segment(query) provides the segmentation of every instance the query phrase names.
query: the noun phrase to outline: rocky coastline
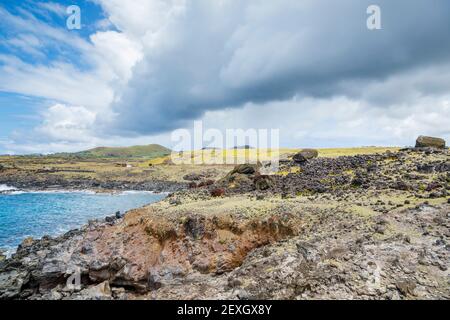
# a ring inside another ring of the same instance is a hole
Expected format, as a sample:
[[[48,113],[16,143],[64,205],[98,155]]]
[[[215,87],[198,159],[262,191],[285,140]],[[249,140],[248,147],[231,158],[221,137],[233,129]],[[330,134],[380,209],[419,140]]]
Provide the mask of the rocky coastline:
[[[18,190],[29,191],[27,190],[36,191],[65,190],[69,191],[84,190],[88,190],[98,192],[123,191],[150,191],[158,193],[167,192],[173,192],[182,190],[188,187],[188,183],[169,181],[146,181],[142,182],[126,181],[101,181],[94,179],[66,179],[58,177],[47,177],[43,179],[31,175],[19,177],[0,176],[0,184],[16,188]]]
[[[448,149],[425,148],[419,147],[380,154],[343,157],[328,159],[302,155],[284,162],[277,174],[268,176],[260,173],[262,164],[238,166],[220,179],[212,181],[195,178],[181,186],[172,183],[173,190],[166,199],[143,208],[129,211],[125,216],[113,216],[103,220],[91,221],[85,226],[56,238],[31,239],[21,244],[13,257],[0,261],[0,299],[291,299],[449,299],[450,161]],[[92,182],[82,182],[76,187],[97,185]],[[106,189],[115,189],[116,184],[102,185]],[[0,183],[15,184],[1,179]]]

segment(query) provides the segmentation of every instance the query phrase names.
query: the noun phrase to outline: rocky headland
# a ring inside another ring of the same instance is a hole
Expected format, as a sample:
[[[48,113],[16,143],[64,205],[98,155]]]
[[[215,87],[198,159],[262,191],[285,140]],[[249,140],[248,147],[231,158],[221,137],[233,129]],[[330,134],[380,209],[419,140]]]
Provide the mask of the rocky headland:
[[[74,230],[57,238],[27,239],[10,259],[0,259],[0,299],[354,299],[449,299],[450,156],[447,148],[421,146],[377,154],[320,158],[311,149],[283,159],[279,172],[270,175],[262,174],[265,164],[243,164],[230,169],[227,174],[211,175],[202,173],[185,176],[186,181],[165,199],[140,209],[132,210],[125,215],[91,222],[79,230]],[[112,184],[105,189],[115,189]]]

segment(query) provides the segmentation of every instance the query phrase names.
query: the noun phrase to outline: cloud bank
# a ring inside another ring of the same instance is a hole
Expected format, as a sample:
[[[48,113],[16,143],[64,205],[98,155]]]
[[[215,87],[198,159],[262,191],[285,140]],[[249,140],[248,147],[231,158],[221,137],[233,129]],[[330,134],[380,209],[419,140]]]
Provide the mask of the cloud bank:
[[[8,39],[7,45],[28,57],[35,56],[33,63],[19,54],[0,54],[0,90],[45,98],[50,102],[42,114],[42,123],[33,130],[41,141],[48,141],[52,151],[63,145],[67,149],[101,143],[110,144],[121,142],[167,140],[167,132],[182,127],[190,127],[193,119],[203,119],[206,126],[218,128],[280,128],[281,144],[288,146],[336,146],[380,144],[391,145],[411,144],[417,134],[440,135],[449,140],[450,62],[450,3],[445,0],[390,1],[386,0],[345,0],[339,1],[311,0],[248,1],[234,0],[140,0],[132,1],[110,0],[94,0],[104,11],[105,18],[97,22],[98,29],[86,39],[54,26],[50,26],[32,15],[14,14],[0,7],[0,16],[17,35]],[[381,8],[381,30],[367,30],[367,7],[373,3]],[[16,133],[7,148],[31,143]],[[38,7],[56,16],[61,13],[61,7],[50,4]],[[44,58],[49,47],[55,51],[54,58],[38,63]],[[31,20],[37,21],[32,29],[26,24]],[[75,51],[77,60],[70,59]]]
[[[105,9],[110,11],[112,21],[124,32],[142,44],[144,57],[135,67],[131,80],[120,94],[120,99],[111,105],[117,119],[110,125],[112,130],[121,130],[132,133],[146,134],[173,129],[203,115],[205,111],[216,110],[228,107],[239,107],[247,103],[263,103],[288,100],[295,96],[309,98],[331,98],[339,96],[366,103],[370,107],[388,108],[397,103],[414,103],[421,97],[442,94],[448,90],[450,57],[450,20],[448,16],[450,5],[447,1],[413,1],[376,1],[382,11],[382,30],[371,31],[366,28],[366,9],[373,1],[342,1],[336,2],[311,0],[301,1],[284,0],[278,1],[142,1],[142,12],[154,12],[148,16],[143,15],[141,20],[130,14],[124,14],[130,6],[121,1],[105,1]],[[144,7],[151,2],[153,6]]]

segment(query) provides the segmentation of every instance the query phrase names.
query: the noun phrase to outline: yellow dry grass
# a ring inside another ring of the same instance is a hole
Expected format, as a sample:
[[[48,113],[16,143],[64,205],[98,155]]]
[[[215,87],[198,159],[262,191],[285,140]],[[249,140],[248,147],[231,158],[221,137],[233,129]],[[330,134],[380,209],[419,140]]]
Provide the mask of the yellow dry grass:
[[[301,149],[280,148],[276,150],[264,149],[241,149],[186,151],[168,156],[151,159],[144,159],[140,158],[123,160],[105,158],[99,159],[73,159],[50,157],[24,157],[6,156],[0,157],[0,164],[8,168],[16,168],[33,171],[42,170],[48,170],[48,174],[60,175],[66,178],[96,178],[102,180],[120,180],[125,178],[130,181],[151,180],[183,181],[183,176],[190,173],[195,173],[211,169],[217,172],[210,178],[215,179],[223,177],[235,164],[248,162],[252,163],[267,161],[277,157],[282,159],[290,157]],[[380,153],[388,150],[395,151],[399,148],[379,147],[361,147],[359,148],[333,148],[319,149],[319,157],[337,157],[337,156]],[[131,164],[131,168],[122,167],[124,163]]]
[[[144,166],[151,164],[155,165],[162,164],[171,160],[176,164],[233,164],[249,162],[266,161],[277,158],[285,158],[291,156],[303,149],[281,148],[279,149],[227,149],[199,150],[180,152],[175,152],[169,156],[154,159],[145,162]],[[369,154],[382,153],[388,151],[398,151],[399,147],[355,147],[353,148],[325,148],[317,149],[319,152],[319,157],[327,157],[350,156],[361,154]]]

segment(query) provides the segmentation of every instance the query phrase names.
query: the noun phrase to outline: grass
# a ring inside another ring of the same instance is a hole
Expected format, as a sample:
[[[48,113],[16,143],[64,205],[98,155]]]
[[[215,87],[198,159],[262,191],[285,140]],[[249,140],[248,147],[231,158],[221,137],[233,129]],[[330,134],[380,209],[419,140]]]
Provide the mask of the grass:
[[[90,158],[59,156],[0,156],[0,164],[7,168],[17,168],[22,170],[35,171],[41,170],[46,174],[57,175],[66,178],[81,178],[105,180],[112,180],[142,181],[154,180],[183,181],[183,176],[190,173],[198,173],[207,170],[213,170],[212,179],[220,179],[230,171],[235,163],[253,162],[270,160],[273,155],[282,158],[287,158],[300,150],[283,148],[277,150],[253,149],[205,150],[179,153],[175,153],[175,164],[180,156],[191,161],[195,164],[188,164],[174,165],[171,160],[171,155],[157,153],[166,152],[158,148],[149,148],[156,153],[146,156],[142,156],[144,151],[138,153],[135,146],[129,148],[118,148],[122,152],[120,157],[99,157],[115,151],[116,148],[97,148],[90,151],[94,155]],[[337,148],[319,149],[319,157],[334,157],[346,155],[367,154],[398,150],[398,148],[374,147],[363,147],[359,148]],[[130,152],[136,156],[129,158],[122,158]],[[280,174],[296,173],[294,168],[291,172],[280,172]],[[131,168],[122,167],[125,163],[130,164]],[[221,164],[225,158],[227,165]],[[84,172],[72,172],[74,171],[86,171]]]
[[[56,154],[52,156],[59,157],[67,157],[71,158],[75,157],[88,158],[156,158],[163,157],[170,154],[171,150],[155,143],[150,145],[141,146],[121,147],[100,147],[88,150],[75,153],[66,153]]]
[[[275,150],[267,149],[230,149],[200,150],[184,152],[175,152],[167,156],[153,159],[147,162],[147,164],[161,164],[172,159],[175,163],[206,164],[221,164],[225,163],[229,164],[251,162],[255,163],[258,161],[269,161],[277,157],[281,159],[289,157],[303,149],[280,148]],[[352,156],[360,154],[369,154],[382,153],[388,151],[397,151],[401,148],[395,147],[359,147],[355,148],[330,148],[318,149],[319,153],[319,157],[328,157],[332,158],[340,156]]]
[[[352,156],[362,154],[370,154],[383,153],[387,151],[395,152],[399,150],[399,147],[356,147],[354,148],[331,148],[319,149],[319,157],[328,157],[332,158],[340,156]]]

